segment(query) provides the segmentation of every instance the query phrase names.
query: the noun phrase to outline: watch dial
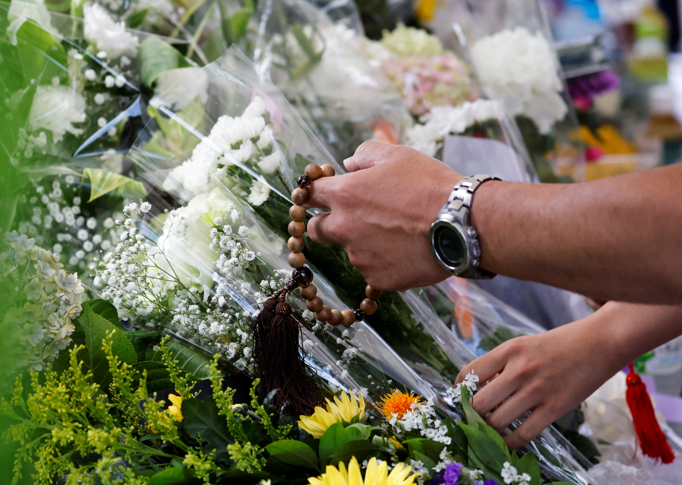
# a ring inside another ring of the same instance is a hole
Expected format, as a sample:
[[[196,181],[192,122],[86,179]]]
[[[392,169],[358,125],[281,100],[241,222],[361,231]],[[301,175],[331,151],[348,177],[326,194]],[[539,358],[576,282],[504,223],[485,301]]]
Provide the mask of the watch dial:
[[[442,226],[437,228],[434,236],[435,247],[444,263],[449,266],[456,267],[461,265],[464,261],[466,254],[465,243],[458,231],[449,226]]]

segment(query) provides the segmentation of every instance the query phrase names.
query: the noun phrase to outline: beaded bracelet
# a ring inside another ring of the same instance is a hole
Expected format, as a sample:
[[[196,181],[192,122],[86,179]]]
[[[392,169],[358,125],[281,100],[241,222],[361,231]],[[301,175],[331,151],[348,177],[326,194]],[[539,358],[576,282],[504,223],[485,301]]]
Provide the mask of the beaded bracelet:
[[[285,294],[297,287],[301,287],[300,294],[306,301],[307,308],[315,314],[316,319],[322,322],[327,322],[333,326],[343,325],[350,326],[356,321],[362,321],[367,316],[374,314],[377,309],[376,301],[381,295],[382,291],[367,285],[365,291],[366,297],[355,311],[348,309],[342,310],[330,309],[317,294],[317,289],[312,283],[313,276],[312,272],[305,264],[305,257],[302,252],[305,247],[305,242],[302,236],[307,231],[303,221],[306,215],[306,209],[302,206],[311,198],[308,189],[313,181],[321,177],[335,176],[335,169],[329,164],[319,165],[312,163],[305,167],[305,174],[299,177],[297,181],[299,187],[293,190],[291,198],[294,203],[289,212],[292,219],[288,226],[288,231],[291,236],[288,241],[288,246],[291,252],[288,257],[288,263],[294,270],[291,281],[276,295],[283,301]]]

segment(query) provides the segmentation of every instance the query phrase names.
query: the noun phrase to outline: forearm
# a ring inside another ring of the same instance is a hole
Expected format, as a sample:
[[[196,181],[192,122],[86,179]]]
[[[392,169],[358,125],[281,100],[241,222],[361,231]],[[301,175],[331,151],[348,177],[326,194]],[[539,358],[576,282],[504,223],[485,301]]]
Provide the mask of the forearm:
[[[565,185],[543,185],[491,182],[484,184],[476,193],[472,213],[474,227],[478,229],[483,254],[481,267],[499,274],[549,284],[601,299],[664,304],[682,303],[682,165],[586,183]]]
[[[593,331],[602,348],[604,355],[609,355],[615,365],[619,368],[640,356],[660,346],[682,334],[682,306],[647,305],[617,302],[609,302],[587,319],[575,323],[586,325],[587,335]]]

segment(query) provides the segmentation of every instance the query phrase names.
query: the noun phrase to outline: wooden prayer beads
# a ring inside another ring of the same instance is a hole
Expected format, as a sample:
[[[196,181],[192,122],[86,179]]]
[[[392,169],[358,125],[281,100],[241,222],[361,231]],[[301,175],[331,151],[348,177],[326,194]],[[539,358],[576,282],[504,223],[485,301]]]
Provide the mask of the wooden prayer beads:
[[[302,252],[305,247],[305,241],[302,236],[307,231],[303,222],[307,212],[303,206],[310,198],[308,189],[313,181],[323,177],[335,176],[335,170],[331,165],[327,164],[320,166],[316,164],[309,164],[305,169],[305,174],[299,177],[297,181],[299,186],[291,193],[291,199],[294,204],[289,211],[292,221],[288,226],[288,231],[291,236],[287,243],[291,252],[288,257],[288,264],[295,269],[292,282],[296,283],[301,289],[301,295],[305,299],[308,310],[314,313],[317,320],[329,323],[334,326],[342,325],[349,326],[356,321],[362,321],[367,316],[374,314],[377,309],[377,301],[382,292],[368,285],[365,290],[367,298],[363,299],[356,311],[346,309],[341,311],[336,309],[330,309],[317,294],[317,288],[311,283],[313,278],[312,273],[305,263],[305,257]],[[285,291],[291,291],[288,287]]]

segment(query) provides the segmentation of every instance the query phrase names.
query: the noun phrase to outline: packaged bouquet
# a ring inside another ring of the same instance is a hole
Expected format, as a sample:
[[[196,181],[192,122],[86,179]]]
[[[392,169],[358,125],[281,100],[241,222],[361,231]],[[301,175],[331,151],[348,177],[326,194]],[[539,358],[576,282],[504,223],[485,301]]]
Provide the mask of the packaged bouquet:
[[[442,14],[449,14],[449,25],[456,25],[469,47],[470,54],[484,93],[492,98],[501,100],[508,115],[515,117],[536,170],[542,181],[558,181],[552,165],[556,160],[556,155],[561,149],[562,161],[577,166],[578,179],[583,158],[584,145],[571,139],[577,125],[553,45],[551,35],[542,3],[535,0],[498,0],[479,2],[462,0],[455,6],[449,6]],[[441,22],[445,22],[436,12]]]
[[[253,343],[253,318],[260,313],[260,304],[292,276],[282,253],[289,202],[286,195],[309,162],[325,162],[341,171],[277,90],[262,81],[251,64],[233,49],[217,62],[193,73],[196,76],[206,75],[206,102],[203,90],[184,89],[181,109],[172,100],[146,106],[144,93],[137,99],[147,118],[131,157],[135,164],[125,181],[112,189],[86,175],[78,159],[62,156],[49,164],[60,171],[82,169],[73,184],[32,175],[37,184],[51,191],[39,224],[98,200],[103,206],[101,221],[82,240],[102,247],[108,232],[110,247],[93,270],[88,264],[83,272],[93,282],[92,294],[101,298],[82,303],[80,278],[64,271],[69,291],[59,289],[54,252],[42,249],[35,239],[17,234],[10,239],[3,260],[23,267],[27,257],[32,271],[56,272],[47,283],[32,281],[16,286],[17,272],[9,270],[9,287],[25,291],[27,301],[46,298],[52,311],[29,328],[26,314],[15,314],[23,329],[50,337],[33,338],[40,349],[49,348],[44,361],[52,368],[34,377],[29,398],[22,397],[21,380],[13,399],[2,409],[19,423],[12,431],[21,445],[14,474],[20,476],[23,464],[34,465],[37,482],[49,483],[65,477],[73,483],[125,479],[132,483],[191,481],[198,477],[208,482],[239,480],[257,484],[260,480],[317,476],[328,463],[354,469],[353,461],[372,457],[389,460],[392,437],[408,452],[403,455],[423,478],[435,478],[458,458],[472,479],[540,481],[540,472],[529,453],[523,464],[507,452],[496,433],[490,433],[472,414],[466,421],[475,428],[471,438],[446,424],[445,416],[457,417],[462,423],[467,410],[457,407],[457,394],[450,389],[458,369],[474,357],[415,293],[383,295],[382,308],[368,322],[337,329],[313,320],[300,299],[291,300],[302,336],[289,343],[304,350],[306,375],[323,383],[322,393],[344,390],[359,394],[301,414],[312,419],[299,427],[312,436],[327,430],[314,422],[329,423],[326,413],[342,415],[343,422],[361,421],[362,399],[375,409],[402,402],[393,411],[379,442],[371,430],[351,431],[347,441],[359,441],[341,452],[341,438],[330,448],[314,441],[303,443],[316,453],[315,467],[293,463],[291,456],[311,456],[301,445],[308,436],[297,431],[296,422],[281,416],[283,403],[256,385],[249,407],[235,410],[220,383],[214,384],[214,396],[199,403],[193,400],[193,381],[230,374],[262,375],[264,368],[257,368]],[[351,266],[341,249],[316,245],[306,240],[309,261],[324,300],[340,308],[364,291],[361,276]],[[544,477],[586,483],[585,475],[550,432],[534,445]],[[46,153],[77,154],[83,143],[77,140],[72,148],[46,134]],[[122,185],[141,181],[146,194],[121,205]],[[167,410],[147,393],[171,388],[175,391]],[[63,196],[67,185],[80,187],[80,204]],[[58,255],[68,262],[80,249],[63,245]],[[202,350],[222,356],[220,370],[214,369]],[[97,139],[101,127],[83,127],[85,140]],[[12,149],[18,166],[32,157]],[[391,392],[401,385],[424,398]],[[62,36],[58,42],[38,44],[46,50],[68,41]],[[62,315],[61,325],[52,330],[51,314]],[[496,463],[488,463],[486,451],[498,449]],[[49,430],[33,435],[30,441],[22,441],[31,430]],[[67,319],[60,313],[63,305],[71,305]],[[174,336],[172,341],[161,341],[163,332]],[[49,258],[41,268],[36,258]],[[35,164],[49,165],[39,156]],[[409,438],[418,440],[410,451]]]
[[[415,124],[406,131],[404,143],[426,154],[440,159],[462,174],[489,173],[511,180],[531,182],[537,178],[516,125],[506,114],[499,101],[486,99],[481,93],[471,67],[462,56],[444,48],[439,39],[423,30],[400,25],[392,31],[385,31],[381,41],[365,41],[361,50],[366,57],[381,68],[402,94],[403,103],[415,119]]]
[[[411,123],[409,116],[402,107],[400,95],[382,72],[357,51],[366,42],[355,9],[347,6],[342,12],[336,12],[334,22],[325,12],[330,9],[319,8],[304,0],[268,0],[259,4],[257,15],[259,31],[253,56],[260,72],[280,89],[302,117],[312,125],[335,157],[341,159],[351,156],[361,143],[372,138],[394,143],[401,139],[404,131]]]

